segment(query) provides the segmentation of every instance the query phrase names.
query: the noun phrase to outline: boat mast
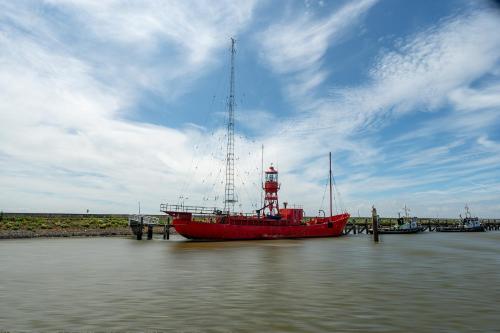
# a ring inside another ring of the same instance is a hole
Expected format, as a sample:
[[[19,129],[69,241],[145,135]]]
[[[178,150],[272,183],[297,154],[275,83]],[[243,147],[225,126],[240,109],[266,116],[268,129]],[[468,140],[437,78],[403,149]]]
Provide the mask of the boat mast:
[[[404,209],[405,213],[405,217],[408,221],[410,218],[410,217],[408,213],[410,210],[405,203]]]
[[[231,59],[230,64],[231,68],[230,75],[230,84],[228,104],[228,113],[227,136],[226,159],[225,197],[224,200],[224,211],[230,213],[234,212],[235,197],[234,178],[234,122],[235,100],[235,89],[234,85],[235,79],[234,63],[235,49],[235,39],[231,37]]]
[[[333,206],[332,199],[332,175],[331,158],[331,151],[329,154],[329,181],[330,203],[330,217],[334,216],[333,215],[333,211],[332,206]]]
[[[469,209],[468,205],[466,203],[465,208],[465,214],[466,218],[472,217],[472,216]]]

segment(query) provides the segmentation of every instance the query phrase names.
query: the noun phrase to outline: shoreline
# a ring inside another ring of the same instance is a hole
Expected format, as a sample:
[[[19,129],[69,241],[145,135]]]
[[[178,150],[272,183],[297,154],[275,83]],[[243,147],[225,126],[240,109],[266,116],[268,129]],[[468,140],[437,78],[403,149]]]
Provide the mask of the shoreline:
[[[128,224],[128,215],[122,214],[68,214],[46,213],[12,213],[0,212],[0,240],[7,239],[53,238],[88,237],[134,237],[134,233]],[[425,224],[424,220],[430,223],[431,221],[448,226],[460,222],[456,219],[446,219],[420,219],[421,223]],[[351,217],[350,223],[360,226],[371,224],[371,219],[364,217]],[[387,217],[380,220],[381,226],[394,224],[396,219]],[[163,235],[164,231],[162,224],[153,227],[153,233]],[[162,215],[156,215],[162,223],[166,223],[167,216]],[[170,234],[176,234],[175,228],[171,228]],[[500,223],[496,219],[491,222],[488,218],[487,222]]]
[[[81,229],[59,230],[55,229],[35,230],[0,230],[0,240],[9,239],[19,239],[42,238],[58,238],[81,237],[79,238],[88,237],[114,237],[133,236],[132,231],[128,228],[93,229]]]
[[[58,214],[36,213],[10,213],[2,212],[0,215],[0,240],[5,239],[51,238],[60,237],[114,237],[133,236],[133,233],[128,224],[128,215],[120,214]],[[153,233],[163,233],[163,230],[155,228]]]
[[[49,229],[29,230],[25,229],[11,230],[0,230],[0,240],[19,239],[44,238],[77,238],[100,237],[135,237],[131,228],[127,226],[125,227],[103,228],[105,229],[97,228],[87,228]],[[153,234],[159,235],[163,235],[163,226],[153,227]],[[169,234],[177,234],[175,230],[171,230]]]

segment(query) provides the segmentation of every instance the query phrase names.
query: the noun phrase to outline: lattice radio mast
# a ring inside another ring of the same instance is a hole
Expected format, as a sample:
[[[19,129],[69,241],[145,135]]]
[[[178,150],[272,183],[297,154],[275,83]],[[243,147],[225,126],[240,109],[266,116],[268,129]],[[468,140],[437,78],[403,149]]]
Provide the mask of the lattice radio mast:
[[[224,212],[234,212],[234,207],[236,200],[235,196],[234,175],[234,122],[235,100],[235,72],[234,67],[235,45],[235,39],[231,37],[231,59],[230,64],[231,68],[230,75],[230,84],[228,104],[228,112],[229,114],[227,127],[226,168],[224,207]]]

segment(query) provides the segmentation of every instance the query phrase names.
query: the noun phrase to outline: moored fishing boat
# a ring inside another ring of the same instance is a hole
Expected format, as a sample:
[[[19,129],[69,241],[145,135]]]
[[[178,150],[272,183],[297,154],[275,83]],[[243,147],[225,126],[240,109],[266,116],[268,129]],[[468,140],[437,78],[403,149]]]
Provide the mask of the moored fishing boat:
[[[417,216],[410,217],[408,213],[410,211],[406,205],[405,205],[404,209],[405,213],[402,217],[400,213],[397,220],[397,225],[393,226],[389,228],[381,228],[378,233],[385,234],[409,234],[418,233],[423,231],[423,227],[419,224]]]
[[[378,230],[378,234],[411,234],[418,233],[423,231],[423,227],[418,223],[418,217],[410,217],[408,213],[410,211],[405,204],[404,210],[406,215],[402,216],[399,212],[399,214],[396,225],[384,226],[380,226]],[[369,233],[373,233],[373,230],[369,230]]]
[[[466,204],[465,209],[465,217],[460,216],[460,221],[457,225],[449,226],[440,226],[436,227],[436,232],[484,232],[485,230],[484,226],[483,226],[478,217],[473,217],[468,206]]]

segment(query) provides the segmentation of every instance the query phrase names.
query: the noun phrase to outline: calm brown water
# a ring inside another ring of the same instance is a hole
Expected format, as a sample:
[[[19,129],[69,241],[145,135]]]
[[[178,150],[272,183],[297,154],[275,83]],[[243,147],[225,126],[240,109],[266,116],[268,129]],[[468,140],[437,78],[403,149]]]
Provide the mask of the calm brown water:
[[[201,243],[155,240],[151,241],[120,238],[10,240],[0,242],[0,331],[51,331],[55,330],[84,331],[149,331],[153,330],[183,332],[321,332],[344,331],[383,332],[500,332],[500,232],[464,234],[427,233],[416,235],[382,235],[382,243],[374,244],[367,235],[350,236],[338,239],[317,239],[286,241],[262,241]]]

